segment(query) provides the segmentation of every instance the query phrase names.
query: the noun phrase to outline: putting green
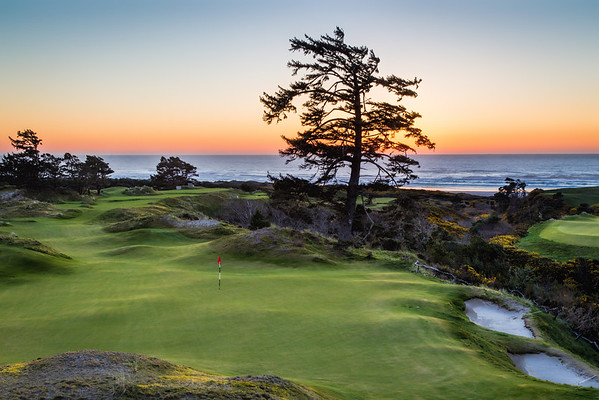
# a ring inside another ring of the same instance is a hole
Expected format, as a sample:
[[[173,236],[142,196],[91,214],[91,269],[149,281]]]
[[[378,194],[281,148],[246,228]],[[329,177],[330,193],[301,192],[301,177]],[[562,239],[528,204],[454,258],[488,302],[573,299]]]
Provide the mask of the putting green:
[[[538,234],[542,239],[551,240],[560,243],[578,246],[599,247],[599,217],[590,215],[582,214],[584,215],[567,216],[560,220],[549,221]]]
[[[0,276],[0,364],[19,362],[73,350],[92,349],[142,353],[214,373],[231,375],[275,374],[348,399],[465,399],[596,398],[597,391],[557,385],[527,377],[512,366],[503,345],[515,339],[503,334],[489,332],[469,322],[461,310],[463,300],[472,295],[472,288],[450,285],[400,270],[393,271],[380,262],[354,261],[328,266],[312,261],[294,269],[267,254],[260,258],[245,259],[215,252],[209,241],[199,241],[168,229],[144,229],[108,234],[93,220],[110,208],[148,205],[147,198],[128,198],[115,191],[73,219],[40,218],[11,219],[11,226],[0,227],[0,235],[13,232],[22,238],[33,238],[73,258],[56,264],[52,256],[34,252],[39,269],[10,269],[10,275]],[[0,263],[14,263],[14,249],[0,244]],[[220,255],[223,261],[222,290],[218,290],[216,259]],[[17,249],[24,261],[31,250]],[[64,209],[78,207],[77,203],[60,205]]]

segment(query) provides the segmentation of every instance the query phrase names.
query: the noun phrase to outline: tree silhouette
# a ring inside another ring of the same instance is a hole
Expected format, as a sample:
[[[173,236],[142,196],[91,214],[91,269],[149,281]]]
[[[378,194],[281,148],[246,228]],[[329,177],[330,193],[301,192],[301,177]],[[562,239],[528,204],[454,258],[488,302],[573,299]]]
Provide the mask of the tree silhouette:
[[[77,156],[69,153],[65,153],[62,159],[62,172],[65,185],[74,189],[80,194],[84,194],[85,186],[84,165]]]
[[[414,124],[415,119],[421,117],[418,113],[408,110],[398,103],[405,97],[417,97],[416,91],[421,79],[405,80],[393,75],[382,77],[377,75],[379,60],[371,50],[363,46],[353,46],[345,43],[343,30],[337,27],[332,36],[324,35],[317,39],[307,36],[303,39],[292,38],[290,51],[302,53],[313,60],[305,62],[293,60],[288,63],[294,76],[300,73],[304,74],[299,80],[290,84],[288,88],[279,87],[277,92],[272,95],[265,93],[260,98],[265,108],[264,119],[268,124],[286,119],[289,112],[298,112],[292,101],[300,97],[306,97],[300,119],[306,130],[297,133],[295,138],[283,137],[289,147],[279,153],[289,158],[288,162],[297,159],[303,160],[302,168],[316,168],[317,183],[325,183],[335,178],[341,168],[350,167],[350,177],[346,187],[345,219],[339,234],[340,241],[350,239],[359,191],[361,169],[365,163],[376,167],[378,173],[376,179],[400,185],[416,178],[412,169],[419,163],[408,156],[409,151],[415,153],[414,147],[395,140],[395,135],[401,132],[416,145],[433,149],[435,145]],[[368,93],[375,87],[382,87],[396,97],[395,104],[371,100]]]
[[[156,167],[157,174],[151,176],[151,182],[154,187],[169,188],[174,188],[177,186],[187,185],[190,180],[193,176],[197,176],[197,168],[191,164],[188,163],[175,156],[166,158],[163,155]]]
[[[497,203],[498,209],[501,213],[511,207],[515,207],[520,201],[526,197],[526,183],[519,179],[515,179],[508,177],[505,178],[506,185],[502,186],[498,188],[498,192],[494,194],[494,198]]]
[[[100,195],[102,188],[109,185],[108,175],[112,174],[114,171],[110,168],[109,164],[104,161],[104,159],[98,156],[86,155],[86,159],[82,166],[82,173],[88,186],[96,189],[98,195]]]
[[[29,188],[34,188],[39,184],[42,167],[40,153],[38,148],[42,142],[37,133],[27,128],[26,130],[17,132],[16,138],[9,137],[11,144],[18,152],[4,155],[0,163],[0,175],[9,182],[13,184],[23,185]]]

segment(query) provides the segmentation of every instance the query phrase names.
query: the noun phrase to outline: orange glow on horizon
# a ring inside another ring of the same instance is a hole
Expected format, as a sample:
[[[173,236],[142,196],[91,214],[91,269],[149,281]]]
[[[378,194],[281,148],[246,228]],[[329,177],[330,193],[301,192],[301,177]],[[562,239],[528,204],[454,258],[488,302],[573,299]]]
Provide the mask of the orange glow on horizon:
[[[79,154],[275,154],[286,146],[280,135],[293,136],[302,129],[296,116],[291,115],[289,119],[277,124],[268,125],[262,121],[262,109],[258,103],[254,106],[236,111],[234,117],[219,110],[197,116],[188,109],[170,113],[166,112],[153,115],[147,112],[122,111],[121,118],[102,119],[104,114],[84,111],[65,121],[64,113],[47,111],[33,118],[25,113],[17,116],[10,122],[0,120],[0,153],[13,152],[8,136],[14,137],[19,130],[33,129],[43,141],[40,151],[56,154],[70,153]],[[509,125],[512,121],[502,123],[498,118],[459,119],[443,116],[435,121],[432,117],[436,114],[434,110],[428,110],[417,124],[437,146],[433,152],[423,148],[416,148],[417,154],[562,153],[599,153],[599,138],[597,123],[592,119],[581,119],[571,126],[565,121],[520,121],[519,127],[514,128]],[[413,144],[399,135],[398,140]],[[20,120],[25,122],[18,125],[14,122]]]
[[[277,126],[267,126],[262,123],[244,129],[227,127],[210,127],[183,129],[176,129],[171,132],[156,128],[141,132],[134,129],[110,130],[106,127],[89,128],[83,136],[80,129],[67,130],[60,128],[29,125],[17,128],[0,127],[5,136],[0,138],[0,152],[5,153],[14,151],[7,136],[15,137],[18,130],[32,129],[43,139],[40,151],[56,154],[70,153],[79,154],[85,153],[90,154],[276,154],[286,146],[281,138],[281,134],[293,136],[296,130],[286,128],[284,123]],[[431,151],[424,148],[415,148],[418,154],[492,154],[535,153],[599,153],[599,135],[593,135],[589,132],[573,132],[566,135],[562,132],[526,133],[500,133],[495,129],[485,134],[466,132],[461,133],[441,132],[438,128],[428,135],[436,144],[436,149]],[[564,136],[569,138],[564,146]]]

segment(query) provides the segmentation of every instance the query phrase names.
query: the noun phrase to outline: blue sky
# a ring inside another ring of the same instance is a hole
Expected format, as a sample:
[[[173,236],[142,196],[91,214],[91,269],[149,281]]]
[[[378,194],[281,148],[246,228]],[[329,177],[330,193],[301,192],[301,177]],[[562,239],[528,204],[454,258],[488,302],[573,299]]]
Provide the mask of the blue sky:
[[[438,144],[436,152],[563,152],[599,152],[599,50],[599,1],[466,0],[446,1],[223,1],[139,0],[101,1],[79,0],[0,0],[0,151],[9,151],[7,136],[24,129],[35,129],[44,139],[46,151],[159,152],[163,150],[198,153],[273,153],[284,145],[279,136],[300,129],[296,120],[273,126],[264,125],[258,96],[292,80],[285,63],[295,56],[288,52],[290,38],[307,34],[314,36],[329,33],[338,25],[345,30],[348,43],[371,47],[381,59],[380,72],[407,78],[423,78],[418,99],[410,100],[409,106],[423,115],[419,125]]]

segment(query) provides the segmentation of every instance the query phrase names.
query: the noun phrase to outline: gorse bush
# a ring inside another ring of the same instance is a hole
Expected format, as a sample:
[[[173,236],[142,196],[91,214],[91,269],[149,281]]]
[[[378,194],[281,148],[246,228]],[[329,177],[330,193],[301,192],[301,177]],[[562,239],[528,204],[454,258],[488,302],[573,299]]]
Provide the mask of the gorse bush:
[[[453,242],[432,242],[428,249],[428,258],[462,279],[475,284],[482,284],[493,287],[517,290],[529,297],[549,307],[555,308],[577,331],[595,340],[599,339],[599,260],[580,258],[563,262],[556,261],[533,252],[529,252],[516,247],[518,237],[507,235],[493,237],[488,243],[479,237],[473,237],[468,244]]]

